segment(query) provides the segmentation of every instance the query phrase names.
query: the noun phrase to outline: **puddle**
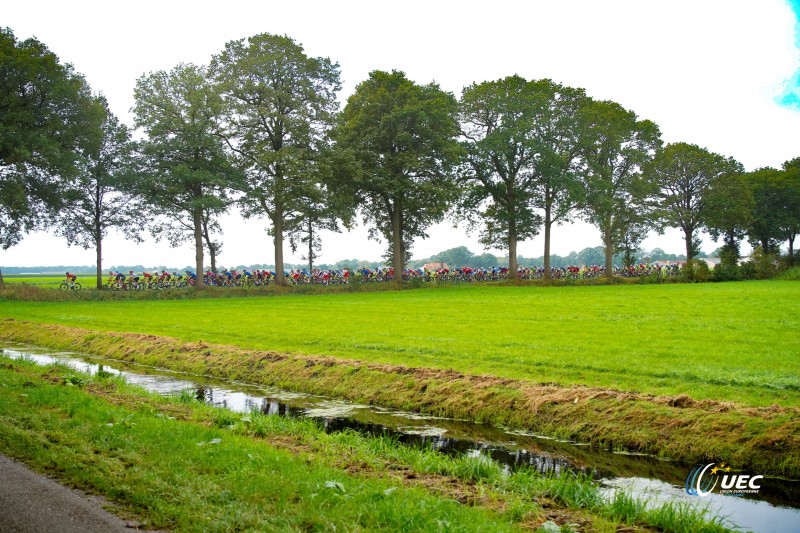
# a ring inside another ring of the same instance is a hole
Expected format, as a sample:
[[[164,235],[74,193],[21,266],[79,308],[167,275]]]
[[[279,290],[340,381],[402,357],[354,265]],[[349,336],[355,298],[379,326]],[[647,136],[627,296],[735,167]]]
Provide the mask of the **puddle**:
[[[177,395],[190,391],[199,400],[221,407],[244,413],[256,410],[272,415],[314,418],[327,431],[355,430],[368,435],[389,435],[406,444],[432,447],[444,453],[489,457],[511,470],[524,466],[544,472],[580,471],[599,481],[609,495],[620,488],[656,503],[670,501],[705,506],[716,516],[727,517],[726,525],[735,524],[744,531],[771,532],[800,532],[800,481],[769,478],[764,480],[760,493],[743,497],[715,494],[702,498],[687,495],[684,489],[686,477],[694,466],[663,460],[647,455],[602,450],[585,444],[569,442],[518,430],[490,426],[464,421],[356,404],[268,387],[218,380],[68,352],[57,352],[29,346],[1,344],[0,353],[10,358],[26,358],[43,365],[55,362],[67,363],[77,370],[93,374],[101,367],[108,373],[121,375],[128,382],[165,395]]]

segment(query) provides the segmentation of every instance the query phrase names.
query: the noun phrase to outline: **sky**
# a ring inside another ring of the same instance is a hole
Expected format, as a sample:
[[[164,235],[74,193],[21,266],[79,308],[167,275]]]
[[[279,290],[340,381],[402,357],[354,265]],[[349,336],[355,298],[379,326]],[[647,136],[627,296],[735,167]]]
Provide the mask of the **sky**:
[[[800,0],[494,0],[490,2],[438,0],[369,1],[177,0],[71,0],[35,0],[3,3],[0,25],[11,28],[19,40],[34,36],[86,77],[94,91],[105,95],[113,112],[131,126],[134,81],[151,71],[170,70],[180,63],[206,64],[229,42],[264,32],[289,36],[302,45],[309,56],[323,56],[340,63],[343,88],[339,96],[342,103],[372,70],[401,70],[421,85],[434,81],[458,97],[465,86],[517,74],[529,79],[548,78],[565,85],[584,88],[592,98],[613,100],[659,125],[664,143],[687,142],[738,160],[749,170],[767,166],[778,167],[785,161],[800,156]],[[233,214],[223,218],[221,265],[273,264],[274,252],[265,220],[243,220]],[[45,232],[36,232],[0,255],[0,266],[94,265],[95,251],[72,247]],[[188,246],[172,248],[165,242],[136,244],[113,232],[104,243],[104,265],[186,266],[194,262],[194,251]],[[368,240],[366,227],[339,234],[325,232],[320,262],[334,262],[344,259],[380,260],[386,244]],[[476,254],[484,251],[476,235],[448,221],[430,228],[428,238],[414,241],[413,257],[422,258],[455,246],[467,246]],[[561,255],[601,244],[599,231],[588,223],[578,222],[553,229],[552,252]],[[686,250],[681,233],[674,229],[645,239],[644,249],[660,247],[672,254]],[[517,253],[531,258],[543,255],[543,240],[540,236],[520,244]],[[300,263],[301,252],[294,254],[286,246],[285,261]],[[705,235],[703,249],[710,253],[717,245]]]

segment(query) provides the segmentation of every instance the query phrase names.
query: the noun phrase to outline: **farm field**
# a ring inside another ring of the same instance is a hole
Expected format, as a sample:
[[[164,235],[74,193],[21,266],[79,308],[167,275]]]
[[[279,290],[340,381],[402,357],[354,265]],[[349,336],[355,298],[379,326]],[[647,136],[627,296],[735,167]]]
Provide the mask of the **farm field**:
[[[65,276],[63,274],[59,276],[53,275],[10,275],[4,274],[3,277],[5,283],[13,285],[23,283],[38,286],[44,288],[58,288],[61,283],[65,280]],[[78,281],[83,284],[87,278],[89,281],[89,285],[93,286],[94,278],[83,277],[86,279],[81,279],[80,275]]]
[[[189,300],[122,301],[0,302],[0,317],[108,331],[144,333],[283,353],[336,356],[379,363],[426,367],[569,386],[576,384],[658,395],[682,395],[754,406],[800,407],[800,305],[800,284],[780,281],[711,284],[543,287],[470,286],[370,293],[348,293]]]

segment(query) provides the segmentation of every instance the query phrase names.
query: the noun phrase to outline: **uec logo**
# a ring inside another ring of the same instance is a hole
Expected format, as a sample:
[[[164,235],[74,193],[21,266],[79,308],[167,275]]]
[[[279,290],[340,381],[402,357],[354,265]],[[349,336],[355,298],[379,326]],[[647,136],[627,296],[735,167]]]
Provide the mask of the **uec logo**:
[[[763,475],[755,475],[730,473],[731,469],[723,464],[715,467],[715,462],[694,468],[686,478],[686,494],[703,497],[711,493],[719,485],[721,494],[734,494],[757,493],[762,486],[756,481],[763,479]]]

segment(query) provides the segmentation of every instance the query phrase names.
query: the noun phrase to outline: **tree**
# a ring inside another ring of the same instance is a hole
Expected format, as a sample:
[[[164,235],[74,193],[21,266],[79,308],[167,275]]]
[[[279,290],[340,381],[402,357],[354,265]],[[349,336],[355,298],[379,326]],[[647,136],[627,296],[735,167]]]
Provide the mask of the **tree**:
[[[548,280],[551,276],[550,255],[551,232],[552,225],[569,221],[571,214],[583,204],[583,193],[580,178],[580,156],[586,136],[581,127],[585,124],[574,119],[590,101],[583,90],[559,85],[549,82],[546,86],[551,92],[545,115],[540,122],[540,139],[539,144],[540,154],[537,166],[537,179],[535,184],[536,204],[543,212],[544,248],[544,275]]]
[[[463,178],[468,187],[465,205],[468,211],[476,212],[484,224],[483,242],[509,250],[510,276],[515,279],[517,271],[516,243],[538,234],[540,224],[544,227],[544,250],[545,276],[550,277],[550,237],[552,224],[564,222],[580,200],[580,190],[576,164],[580,153],[581,123],[573,119],[588,101],[583,90],[562,86],[549,80],[527,81],[517,75],[497,81],[475,84],[463,90],[461,102],[461,118],[468,158]]]
[[[590,104],[578,115],[589,138],[583,152],[585,197],[584,214],[588,221],[600,229],[605,253],[605,275],[611,278],[613,274],[613,253],[621,247],[620,237],[630,234],[630,224],[640,222],[640,217],[651,217],[653,213],[653,199],[657,189],[642,177],[642,167],[650,161],[661,144],[659,128],[649,120],[638,120],[636,114],[623,108],[617,103],[606,101],[597,101]],[[638,217],[629,216],[631,212],[638,213]]]
[[[56,233],[66,238],[68,243],[79,245],[85,249],[94,248],[96,252],[96,285],[99,290],[103,287],[102,268],[102,241],[110,229],[117,229],[131,238],[138,239],[139,231],[147,218],[141,200],[130,192],[130,183],[134,178],[134,147],[129,129],[113,115],[103,97],[98,97],[95,104],[99,109],[98,115],[103,123],[96,129],[102,134],[94,138],[87,138],[79,152],[78,175],[64,191],[64,195],[69,199],[58,214],[54,227]]]
[[[754,197],[746,176],[742,173],[737,174],[722,174],[710,180],[709,186],[703,193],[702,206],[704,220],[710,236],[716,240],[722,237],[724,242],[719,252],[721,263],[727,267],[737,266],[740,255],[740,242],[746,235],[747,230],[751,225],[755,206]]]
[[[754,208],[747,231],[750,242],[755,246],[760,246],[764,254],[771,255],[779,253],[779,243],[787,237],[786,227],[791,224],[792,218],[788,213],[785,196],[787,191],[785,175],[784,171],[768,167],[756,170],[745,175],[750,190],[753,196]]]
[[[226,194],[231,182],[237,175],[227,158],[222,140],[218,134],[222,101],[206,80],[206,68],[189,64],[180,64],[169,72],[159,71],[142,77],[136,82],[134,111],[137,127],[143,127],[149,138],[141,144],[144,170],[138,191],[156,215],[163,217],[165,222],[153,227],[174,243],[191,234],[195,245],[195,266],[198,277],[197,289],[203,289],[202,274],[204,267],[204,225],[207,233],[213,225],[212,220],[226,209],[229,204]]]
[[[800,157],[785,162],[783,166],[784,174],[784,197],[786,208],[786,213],[785,222],[783,223],[784,237],[788,242],[789,246],[788,251],[789,264],[794,265],[794,242],[797,235],[800,234]]]
[[[509,252],[509,279],[517,279],[518,270],[517,243],[538,235],[541,218],[535,211],[534,186],[536,178],[535,165],[539,156],[536,136],[540,112],[547,107],[546,97],[534,82],[529,82],[518,76],[512,76],[497,81],[471,85],[463,90],[460,105],[460,118],[466,158],[460,177],[464,190],[462,210],[469,219],[475,216],[482,222],[480,241],[486,248],[495,246]]]
[[[596,247],[587,247],[578,252],[572,252],[570,256],[574,255],[576,257],[570,259],[567,266],[570,265],[578,266],[587,265],[597,265],[604,262],[605,255],[604,254],[604,250],[602,246]]]
[[[11,29],[0,28],[0,247],[5,250],[19,242],[24,234],[40,226],[60,208],[63,199],[61,193],[63,184],[75,175],[76,148],[82,137],[93,134],[91,128],[93,107],[90,88],[83,77],[75,73],[71,65],[62,63],[44,44],[33,38],[18,42]],[[0,272],[0,289],[4,285]]]
[[[709,151],[696,145],[684,143],[673,143],[658,151],[654,159],[647,167],[646,172],[658,185],[663,219],[667,226],[680,228],[684,234],[687,261],[693,259],[699,251],[700,241],[696,232],[707,225],[704,219],[703,199],[712,182],[723,176],[743,172],[742,166],[734,160]]]
[[[342,177],[353,171],[354,162],[349,158],[349,154],[332,150],[330,146],[326,146],[322,154],[316,159],[311,178],[311,186],[307,188],[299,202],[299,214],[286,228],[293,254],[301,244],[306,252],[301,258],[309,263],[309,272],[313,272],[313,266],[322,248],[322,240],[319,232],[323,230],[340,232],[340,220],[348,229],[351,225],[356,207],[354,196],[346,189],[338,186]]]
[[[642,209],[641,207],[624,205],[620,207],[616,215],[617,223],[614,224],[614,234],[612,239],[614,254],[621,254],[621,260],[624,267],[629,267],[636,263],[636,258],[639,253],[640,245],[652,228],[653,218],[648,209]]]
[[[314,194],[314,167],[322,153],[338,107],[335,94],[340,90],[339,67],[328,59],[307,57],[301,47],[288,37],[265,34],[227,43],[222,53],[213,58],[212,69],[215,82],[225,101],[226,113],[226,142],[243,177],[236,187],[243,194],[240,201],[244,217],[267,216],[272,224],[270,232],[274,238],[276,281],[279,285],[284,283],[283,241],[286,230],[299,226],[309,197]]]
[[[299,216],[295,218],[287,229],[291,250],[295,253],[301,244],[305,252],[301,259],[308,261],[308,271],[313,272],[314,262],[319,256],[322,246],[322,241],[319,232],[325,230],[338,232],[340,230],[339,223],[341,219],[345,219],[345,225],[349,225],[352,209],[347,205],[342,203],[341,197],[322,184],[319,184],[317,188],[311,189],[305,198],[301,199],[301,204],[299,208]]]
[[[342,183],[358,198],[364,221],[372,225],[371,236],[376,239],[379,233],[390,243],[389,251],[398,287],[402,284],[402,272],[413,238],[426,236],[425,230],[431,224],[441,221],[457,194],[451,171],[457,162],[460,152],[458,143],[457,104],[453,94],[442,91],[437,84],[418,85],[407,79],[402,71],[373,71],[367,80],[359,84],[348,100],[334,134],[339,149],[350,152],[357,164],[356,170]]]

